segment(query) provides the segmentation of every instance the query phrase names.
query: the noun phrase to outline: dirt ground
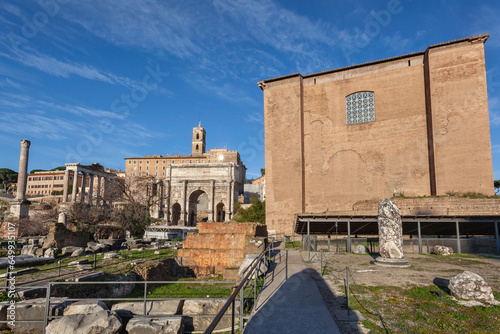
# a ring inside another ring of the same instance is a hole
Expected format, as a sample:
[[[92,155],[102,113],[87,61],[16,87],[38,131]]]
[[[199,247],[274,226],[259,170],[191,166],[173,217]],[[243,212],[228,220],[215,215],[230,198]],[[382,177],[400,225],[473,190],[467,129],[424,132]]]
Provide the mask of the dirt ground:
[[[323,260],[328,266],[334,270],[341,270],[348,266],[357,284],[371,286],[395,286],[404,287],[408,285],[426,286],[441,282],[451,278],[464,271],[470,271],[479,275],[484,278],[494,291],[500,292],[500,257],[473,255],[461,255],[445,256],[414,254],[405,254],[405,258],[409,261],[410,268],[395,268],[379,266],[374,264],[375,256],[358,254],[336,253],[323,253]],[[313,261],[319,268],[320,258],[320,253],[316,254]],[[308,258],[308,253],[304,252],[304,258]]]
[[[445,256],[414,254],[406,254],[405,257],[411,266],[407,268],[394,268],[378,266],[374,262],[376,256],[368,254],[328,253],[323,253],[323,265],[328,265],[329,273],[316,280],[317,285],[324,298],[325,303],[333,315],[335,311],[345,306],[344,291],[342,287],[345,276],[345,271],[339,273],[334,271],[341,271],[348,266],[357,285],[376,286],[392,286],[404,288],[415,286],[446,285],[448,280],[458,274],[467,270],[482,276],[495,292],[500,292],[500,257],[473,255],[461,255]],[[369,333],[368,329],[364,328],[362,322],[341,322],[337,321],[340,331],[345,334],[358,333]],[[308,265],[320,272],[321,253],[311,252],[312,262]],[[303,260],[308,260],[309,252],[302,252]]]

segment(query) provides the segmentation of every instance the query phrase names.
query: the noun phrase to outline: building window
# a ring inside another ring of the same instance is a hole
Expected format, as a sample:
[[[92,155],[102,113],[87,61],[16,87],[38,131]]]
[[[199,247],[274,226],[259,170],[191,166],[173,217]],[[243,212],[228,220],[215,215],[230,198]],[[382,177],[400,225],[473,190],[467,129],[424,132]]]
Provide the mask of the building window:
[[[346,124],[352,124],[373,121],[375,121],[374,94],[374,92],[364,91],[351,94],[346,97]]]
[[[134,171],[133,176],[135,176],[135,172]]]
[[[129,160],[129,164],[133,163],[131,162],[133,161]]]
[[[156,176],[158,176],[158,172],[156,172]]]
[[[140,172],[142,169],[142,167],[139,167]]]
[[[146,170],[149,170],[149,167],[147,165]]]
[[[166,164],[166,160],[163,160],[163,164]]]
[[[147,160],[146,163],[149,164],[149,160]]]
[[[157,164],[160,162],[157,160],[156,163]]]
[[[156,166],[156,170],[158,170],[158,166]]]
[[[163,172],[163,176],[165,176],[165,172]]]
[[[192,163],[192,160],[190,160],[190,163]]]
[[[139,176],[142,176],[142,173],[140,171]]]
[[[186,161],[182,160],[182,164],[184,164],[184,162]]]
[[[200,161],[196,160],[196,164],[197,163]]]
[[[202,160],[202,163],[205,163],[205,160]]]
[[[142,164],[142,160],[140,160],[139,163]]]
[[[170,163],[175,164],[175,160],[171,160],[173,161]]]
[[[136,164],[136,161],[133,161],[134,164]]]

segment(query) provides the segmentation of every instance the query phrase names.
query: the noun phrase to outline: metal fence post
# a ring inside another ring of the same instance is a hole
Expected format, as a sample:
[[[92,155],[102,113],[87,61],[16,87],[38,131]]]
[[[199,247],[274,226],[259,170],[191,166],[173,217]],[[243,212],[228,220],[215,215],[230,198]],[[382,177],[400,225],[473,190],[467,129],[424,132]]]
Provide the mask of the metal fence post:
[[[11,274],[10,273],[10,266],[7,266],[7,271],[6,276],[5,287],[8,288]]]
[[[307,240],[308,246],[308,261],[311,261],[311,257],[310,253],[311,249],[309,248],[311,248],[310,237],[310,221],[307,221],[307,236],[308,242]]]
[[[97,255],[98,254],[94,253],[94,259],[93,268],[95,271],[96,267],[97,259]]]
[[[51,283],[48,283],[46,293],[45,311],[44,314],[44,324],[43,333],[45,334],[46,332],[46,328],[48,324],[48,318],[50,311],[50,301],[51,287]]]
[[[243,316],[244,308],[244,289],[243,287],[240,291],[240,305],[239,324],[239,328],[241,334],[243,332],[244,324]]]
[[[346,295],[347,303],[348,317],[350,314],[350,308],[349,291],[349,269],[347,266],[346,271]]]
[[[231,333],[234,334],[235,332],[235,298],[232,303],[232,318]]]
[[[321,261],[321,266],[320,268],[321,272],[321,276],[323,276],[323,249],[320,250],[321,257],[320,255]]]
[[[62,262],[60,258],[58,261],[58,276],[62,275],[61,274],[61,262]]]
[[[144,284],[144,297],[143,304],[144,302],[143,309],[143,315],[146,316],[146,306],[147,290],[147,281],[145,281]]]

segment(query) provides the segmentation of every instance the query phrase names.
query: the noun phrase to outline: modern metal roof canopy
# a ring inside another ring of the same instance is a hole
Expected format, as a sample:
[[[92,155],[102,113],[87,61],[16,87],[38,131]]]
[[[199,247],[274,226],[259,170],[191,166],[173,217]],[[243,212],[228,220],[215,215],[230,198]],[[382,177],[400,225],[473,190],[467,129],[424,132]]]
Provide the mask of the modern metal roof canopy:
[[[420,233],[424,235],[457,235],[457,222],[459,225],[459,235],[490,235],[495,236],[497,232],[494,223],[500,221],[500,216],[402,216],[403,230],[403,235],[418,235],[418,226],[420,223]],[[310,221],[309,234],[348,234],[350,229],[350,234],[371,235],[378,235],[378,216],[354,216],[321,214],[301,214],[296,216],[295,232],[299,234],[308,234],[307,222]]]

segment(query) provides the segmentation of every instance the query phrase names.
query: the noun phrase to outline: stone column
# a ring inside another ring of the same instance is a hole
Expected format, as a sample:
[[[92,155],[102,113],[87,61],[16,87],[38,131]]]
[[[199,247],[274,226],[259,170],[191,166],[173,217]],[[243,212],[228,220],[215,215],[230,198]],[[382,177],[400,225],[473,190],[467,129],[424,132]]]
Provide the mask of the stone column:
[[[97,178],[97,185],[96,202],[96,206],[100,206],[101,194],[101,179],[102,177],[98,175]]]
[[[231,182],[231,201],[230,205],[231,209],[231,213],[234,213],[235,209],[234,205],[235,199],[235,182],[233,179]]]
[[[164,221],[166,218],[167,226],[170,221],[171,223],[171,216],[170,218],[171,210],[170,206],[171,204],[171,187],[170,180],[166,180],[166,186],[165,184],[166,190],[166,194],[165,199],[166,205],[166,210],[164,218]]]
[[[229,181],[228,186],[227,198],[226,209],[225,220],[226,222],[230,221],[231,217],[231,213],[232,213],[231,209],[232,207],[231,202],[232,200],[231,195],[232,181]]]
[[[378,211],[379,241],[380,245],[380,256],[375,259],[375,263],[378,265],[400,267],[409,267],[408,260],[404,259],[402,233],[402,220],[397,207],[390,199],[385,199],[379,204]]]
[[[85,202],[85,191],[86,183],[87,173],[83,172],[82,173],[82,183],[80,195],[80,202],[83,203]]]
[[[29,154],[30,141],[23,139],[21,142],[21,147],[19,165],[16,200],[21,202],[26,200],[25,193],[26,193],[27,179],[28,158]]]
[[[68,192],[69,175],[69,171],[66,166],[65,175],[64,173],[63,196],[63,202],[65,203],[67,202]]]
[[[210,183],[211,183],[211,187],[209,197],[208,217],[208,221],[215,221],[214,206],[215,197],[214,199],[215,189],[215,180],[211,180]]]
[[[181,191],[181,204],[180,202],[181,208],[181,213],[180,220],[184,221],[183,222],[183,226],[186,226],[186,212],[186,194],[187,180],[183,180],[182,182]]]
[[[75,169],[73,172],[73,181],[72,198],[72,202],[76,202],[77,191],[78,187],[78,169]]]
[[[27,201],[25,196],[26,192],[28,172],[27,174],[30,141],[23,139],[21,142],[21,146],[18,177],[17,186],[17,192],[16,196],[15,201],[11,203],[10,211],[13,217],[17,219],[24,218],[29,218],[29,201]]]
[[[95,175],[91,174],[89,174],[90,181],[89,182],[89,191],[88,195],[89,199],[88,201],[89,205],[92,205],[93,201],[93,187],[94,179]]]

